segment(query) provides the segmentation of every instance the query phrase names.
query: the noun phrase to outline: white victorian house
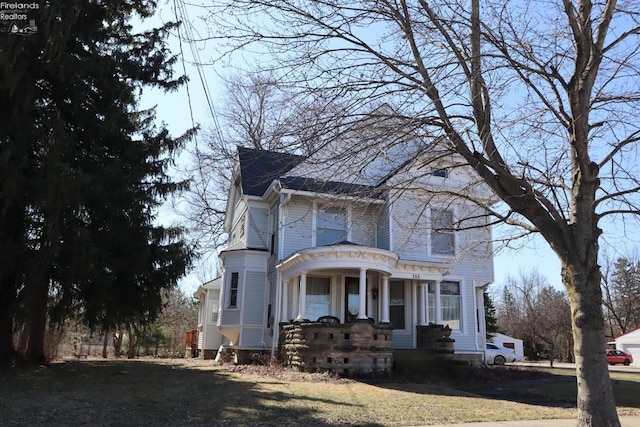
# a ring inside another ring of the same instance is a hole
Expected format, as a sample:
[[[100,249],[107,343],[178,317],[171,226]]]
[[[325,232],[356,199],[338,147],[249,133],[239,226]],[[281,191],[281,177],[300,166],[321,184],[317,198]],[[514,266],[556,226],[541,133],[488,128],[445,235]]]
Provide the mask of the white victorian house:
[[[256,352],[283,353],[289,362],[295,359],[298,366],[347,372],[356,359],[362,371],[366,357],[370,366],[390,367],[393,350],[425,348],[424,328],[435,325],[451,330],[450,352],[473,361],[482,361],[485,347],[483,288],[493,281],[493,263],[488,220],[468,198],[455,196],[473,194],[491,204],[491,196],[470,168],[457,163],[454,156],[437,154],[435,145],[421,149],[414,144],[404,143],[383,149],[374,145],[347,156],[345,150],[329,150],[307,157],[239,147],[226,209],[225,231],[229,236],[229,245],[220,255],[223,267],[220,282],[219,312],[216,321],[223,348],[242,360]],[[286,343],[296,334],[298,340],[320,340],[303,346],[316,354],[291,354],[292,346]],[[366,347],[382,353],[360,357],[344,355],[344,351],[356,352]],[[292,330],[292,325],[312,325],[307,329]],[[212,349],[204,337],[201,349]],[[199,296],[208,301],[205,286]],[[354,325],[368,325],[366,329],[350,329]],[[443,340],[441,331],[433,339]],[[341,151],[341,156],[333,157],[334,151]]]

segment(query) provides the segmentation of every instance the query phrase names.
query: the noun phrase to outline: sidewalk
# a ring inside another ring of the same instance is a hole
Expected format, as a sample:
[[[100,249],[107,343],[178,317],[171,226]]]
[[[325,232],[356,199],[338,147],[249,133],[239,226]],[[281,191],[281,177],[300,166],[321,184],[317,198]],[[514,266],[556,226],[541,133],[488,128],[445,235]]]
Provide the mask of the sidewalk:
[[[576,427],[576,419],[555,419],[553,420],[533,420],[515,421],[493,422],[487,422],[460,424],[434,425],[428,427],[551,427]],[[620,419],[622,427],[640,427],[640,416],[622,416]]]

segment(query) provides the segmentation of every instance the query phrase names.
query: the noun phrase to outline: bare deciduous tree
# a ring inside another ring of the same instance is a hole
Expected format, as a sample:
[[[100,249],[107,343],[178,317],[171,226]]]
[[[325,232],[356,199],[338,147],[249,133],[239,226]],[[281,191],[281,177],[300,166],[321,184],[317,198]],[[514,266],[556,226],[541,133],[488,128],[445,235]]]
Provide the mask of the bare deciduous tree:
[[[547,280],[537,270],[519,271],[518,277],[508,276],[503,291],[503,295],[498,312],[498,324],[507,334],[524,340],[530,344],[533,351],[543,351],[548,352],[551,367],[555,359],[572,361],[571,353],[572,347],[571,322],[569,302],[566,294],[548,285]]]
[[[261,52],[261,64],[289,80],[289,84],[331,98],[337,94],[351,97],[347,112],[361,113],[366,106],[383,101],[391,105],[394,116],[408,124],[420,124],[475,170],[502,202],[488,207],[485,201],[478,201],[491,215],[528,233],[540,233],[558,256],[562,266],[562,278],[570,299],[577,366],[579,425],[619,426],[606,363],[600,268],[598,258],[601,218],[611,215],[637,215],[637,194],[640,186],[636,148],[640,131],[637,115],[640,94],[637,87],[640,13],[636,2],[609,0],[595,3],[589,0],[519,1],[468,2],[415,0],[338,2],[283,0],[236,0],[212,5],[212,27],[219,32],[212,37],[234,41],[237,48],[256,44],[253,52]]]
[[[250,72],[240,75],[232,75],[225,80],[225,90],[214,125],[205,132],[204,143],[196,146],[187,174],[192,177],[191,190],[187,198],[186,214],[195,237],[204,251],[212,252],[224,243],[224,218],[231,170],[238,146],[306,155],[312,154],[316,147],[332,133],[333,129],[340,120],[341,108],[338,100],[320,100],[311,94],[301,95],[292,88],[284,86],[272,72]]]
[[[640,262],[636,255],[627,257],[620,257],[615,262],[604,257],[603,285],[605,313],[611,337],[622,334],[640,326]]]

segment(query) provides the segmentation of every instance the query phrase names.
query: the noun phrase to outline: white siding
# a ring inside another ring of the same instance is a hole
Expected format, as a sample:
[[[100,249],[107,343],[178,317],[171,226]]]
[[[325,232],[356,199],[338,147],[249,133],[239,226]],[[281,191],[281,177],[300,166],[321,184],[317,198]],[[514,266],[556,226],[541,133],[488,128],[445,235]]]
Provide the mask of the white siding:
[[[266,279],[266,261],[269,254],[265,251],[234,251],[224,254],[223,264],[225,271],[224,275],[222,308],[220,325],[239,325],[256,316],[260,316],[260,320],[254,323],[262,325],[265,301]],[[237,307],[229,307],[229,291],[231,283],[231,277],[234,272],[239,273],[238,284]],[[250,314],[256,310],[260,310],[260,314]]]
[[[240,310],[236,309],[224,309],[221,314],[220,321],[220,325],[238,325],[240,322]]]
[[[407,192],[394,202],[390,220],[391,232],[392,236],[391,249],[399,254],[401,259],[421,261],[427,261],[428,235],[429,230],[428,223],[428,210],[425,204],[425,198],[414,195]]]
[[[282,222],[282,231],[284,247],[282,257],[283,259],[298,251],[312,246],[312,230],[313,208],[311,202],[305,203],[299,200],[293,200],[286,205],[285,212],[285,216]]]
[[[229,246],[235,246],[241,244],[241,246],[244,246],[244,242],[246,242],[246,226],[247,207],[246,202],[243,198],[236,206],[232,214],[233,218],[230,232],[229,233]]]
[[[390,229],[389,206],[385,205],[377,219],[377,241],[376,247],[389,250],[390,248]]]
[[[269,212],[267,208],[251,206],[249,209],[248,216],[249,220],[247,226],[248,230],[247,235],[247,247],[252,248],[267,249],[269,240],[268,229],[268,224]]]
[[[244,298],[242,303],[243,309],[243,325],[264,325],[265,309],[265,292],[267,284],[265,272],[247,271],[244,285]]]
[[[376,216],[374,207],[354,206],[351,211],[351,241],[363,245],[372,247],[376,247]]]
[[[241,333],[239,342],[239,346],[252,348],[259,349],[266,348],[266,343],[263,339],[263,329],[259,328],[243,327]]]

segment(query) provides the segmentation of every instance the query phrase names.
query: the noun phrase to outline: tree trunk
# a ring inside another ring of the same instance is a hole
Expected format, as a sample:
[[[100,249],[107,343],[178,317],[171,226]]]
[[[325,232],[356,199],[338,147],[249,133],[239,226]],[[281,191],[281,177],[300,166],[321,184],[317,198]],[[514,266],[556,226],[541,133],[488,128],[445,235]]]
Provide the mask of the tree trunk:
[[[115,356],[116,358],[120,358],[121,357],[121,353],[123,336],[123,330],[119,329],[113,333],[113,344]]]
[[[26,353],[28,345],[29,335],[29,329],[28,322],[25,322],[20,329],[17,345],[15,349],[16,353],[24,357]]]
[[[0,274],[0,367],[10,365],[15,355],[13,340],[13,321],[15,294],[14,282],[10,279]]]
[[[30,308],[31,312],[29,324],[29,337],[26,357],[31,360],[36,362],[41,363],[46,361],[45,348],[44,344],[47,320],[48,288],[47,282],[43,281],[34,292]]]
[[[578,392],[577,400],[578,416],[578,426],[619,427],[620,423],[617,414],[606,359],[606,343],[602,305],[602,295],[600,285],[600,272],[597,263],[597,244],[594,248],[587,249],[586,263],[576,263],[576,256],[570,262],[563,262],[562,267],[563,282],[568,290],[571,308],[571,313]]]
[[[108,341],[109,334],[108,336],[108,331],[105,330],[104,333],[104,337],[102,353],[102,357],[106,359],[107,357],[107,348],[109,340]]]

